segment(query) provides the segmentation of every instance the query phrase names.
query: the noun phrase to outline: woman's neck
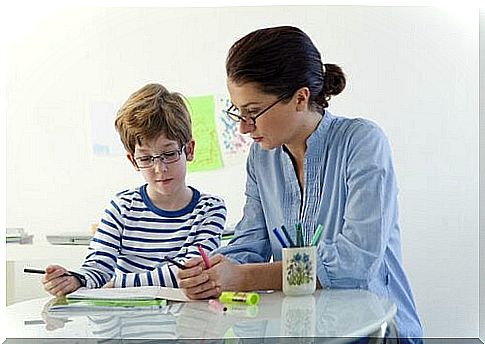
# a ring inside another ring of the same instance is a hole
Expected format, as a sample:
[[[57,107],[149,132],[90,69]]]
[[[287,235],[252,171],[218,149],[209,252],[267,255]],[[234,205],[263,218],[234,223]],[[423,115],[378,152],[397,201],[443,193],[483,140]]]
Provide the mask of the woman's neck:
[[[303,161],[304,157],[307,147],[306,142],[309,136],[315,131],[323,117],[320,113],[316,112],[310,112],[302,117],[306,120],[304,120],[300,127],[297,130],[290,143],[284,144],[285,147],[292,157],[297,166],[303,166]]]

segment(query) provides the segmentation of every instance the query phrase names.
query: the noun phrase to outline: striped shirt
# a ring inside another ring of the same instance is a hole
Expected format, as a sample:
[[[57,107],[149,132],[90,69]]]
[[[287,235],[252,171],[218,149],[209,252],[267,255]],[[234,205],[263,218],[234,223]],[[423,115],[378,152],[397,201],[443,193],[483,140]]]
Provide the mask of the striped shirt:
[[[150,286],[155,285],[173,287],[178,287],[175,276],[178,267],[164,260],[165,255],[183,264],[192,257],[200,256],[196,246],[201,245],[204,250],[209,252],[220,246],[222,234],[226,218],[226,208],[223,200],[215,196],[201,193],[192,187],[193,195],[190,203],[181,210],[169,211],[157,208],[147,196],[146,184],[138,188],[122,191],[113,198],[104,213],[90,244],[87,255],[79,271],[85,276],[88,288],[100,288],[113,278],[114,287]]]

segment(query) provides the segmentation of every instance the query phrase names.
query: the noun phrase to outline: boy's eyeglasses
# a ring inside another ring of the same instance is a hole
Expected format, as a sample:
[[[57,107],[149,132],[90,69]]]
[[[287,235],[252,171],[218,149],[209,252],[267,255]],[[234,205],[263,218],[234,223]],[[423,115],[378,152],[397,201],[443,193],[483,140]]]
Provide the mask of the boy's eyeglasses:
[[[268,111],[274,106],[281,101],[286,98],[286,96],[278,98],[274,103],[273,103],[254,116],[243,116],[238,108],[237,108],[233,105],[226,110],[224,110],[224,111],[229,118],[234,121],[237,122],[243,121],[251,125],[256,125],[256,119],[258,118]]]
[[[170,164],[179,161],[182,153],[185,147],[184,145],[178,150],[168,151],[155,156],[143,156],[134,158],[136,164],[138,168],[142,169],[149,168],[153,167],[157,158],[162,162],[166,164]]]

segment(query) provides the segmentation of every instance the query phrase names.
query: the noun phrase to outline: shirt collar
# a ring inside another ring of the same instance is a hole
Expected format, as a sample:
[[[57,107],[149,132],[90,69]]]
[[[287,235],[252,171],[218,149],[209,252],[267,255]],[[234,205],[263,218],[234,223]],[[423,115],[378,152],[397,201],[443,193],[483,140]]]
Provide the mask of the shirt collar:
[[[308,137],[306,141],[307,149],[304,155],[309,157],[318,154],[322,151],[319,148],[325,140],[327,136],[329,130],[330,124],[334,117],[329,111],[325,110],[324,114],[317,127],[312,134]]]

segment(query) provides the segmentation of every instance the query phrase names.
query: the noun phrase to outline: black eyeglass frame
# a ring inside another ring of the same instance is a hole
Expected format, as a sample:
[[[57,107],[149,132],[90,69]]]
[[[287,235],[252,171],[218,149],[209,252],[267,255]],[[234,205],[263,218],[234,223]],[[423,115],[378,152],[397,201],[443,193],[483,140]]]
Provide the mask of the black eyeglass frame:
[[[256,115],[251,117],[246,117],[246,118],[235,113],[231,111],[233,108],[236,109],[235,105],[233,104],[226,110],[224,110],[224,113],[232,120],[236,122],[238,122],[243,121],[255,126],[256,124],[256,119],[263,115],[278,103],[287,98],[286,94],[285,96],[280,97],[273,103],[264,109]],[[250,122],[247,121],[252,121]]]
[[[179,161],[185,148],[185,145],[181,145],[180,149],[164,152],[158,155],[150,156],[144,156],[138,157],[133,159],[137,168],[140,169],[144,169],[153,168],[155,165],[155,160],[158,159],[165,164],[171,164]],[[139,164],[138,160],[142,158],[149,158],[147,157],[151,158],[151,162],[150,166],[145,166],[141,167]],[[176,160],[166,162],[166,155],[169,154],[174,153],[177,152],[178,156]]]

